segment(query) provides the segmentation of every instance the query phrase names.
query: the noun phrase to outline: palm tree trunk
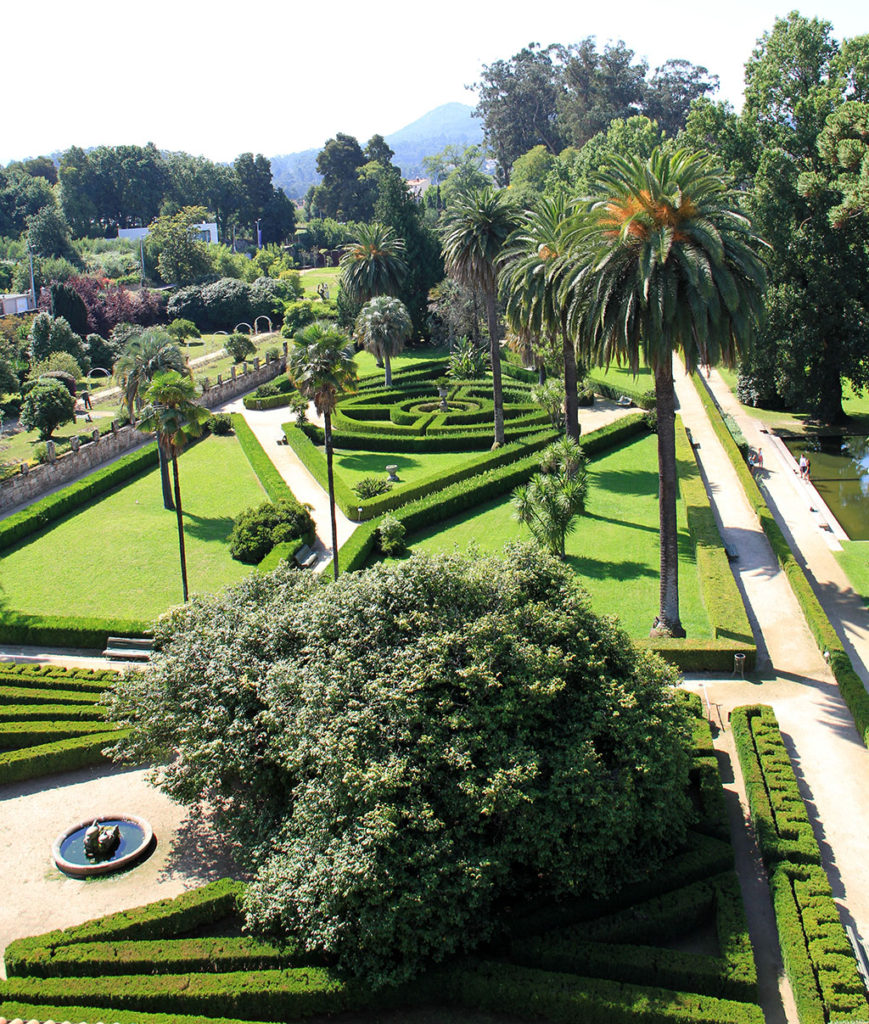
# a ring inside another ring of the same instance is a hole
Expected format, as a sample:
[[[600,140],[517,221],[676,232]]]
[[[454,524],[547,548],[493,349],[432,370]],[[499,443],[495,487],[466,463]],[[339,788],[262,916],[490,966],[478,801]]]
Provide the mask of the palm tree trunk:
[[[161,481],[164,509],[169,510],[175,510],[175,504],[173,500],[168,461],[162,446],[158,445],[158,451]]]
[[[186,554],[185,548],[180,484],[177,457],[173,452],[172,460],[175,494],[175,507],[177,519],[180,558],[183,594],[184,603],[188,603],[188,588]]]
[[[676,510],[677,474],[675,447],[675,397],[671,360],[666,360],[655,372],[659,477],[660,580],[660,605],[657,623],[652,634],[682,637],[686,635],[679,616],[678,571],[678,540]]]
[[[538,384],[543,385],[546,380],[546,371],[544,362],[541,360],[538,365]]]
[[[500,350],[497,334],[497,315],[494,290],[486,295],[487,315],[490,343],[490,354],[493,382],[494,422],[494,444],[502,445],[505,439],[502,382],[500,359]]]
[[[392,379],[391,360],[389,354],[384,354],[385,380],[385,386],[390,387],[392,383]]]
[[[333,568],[334,579],[337,580],[339,574],[337,528],[335,506],[333,471],[331,420],[329,411],[324,411],[324,438],[327,463],[328,488],[332,536]]]
[[[578,381],[577,365],[574,345],[567,329],[567,317],[565,311],[561,317],[562,339],[562,347],[564,367],[565,402],[565,432],[566,436],[578,442],[580,435],[580,430],[578,414],[578,395],[577,391]]]

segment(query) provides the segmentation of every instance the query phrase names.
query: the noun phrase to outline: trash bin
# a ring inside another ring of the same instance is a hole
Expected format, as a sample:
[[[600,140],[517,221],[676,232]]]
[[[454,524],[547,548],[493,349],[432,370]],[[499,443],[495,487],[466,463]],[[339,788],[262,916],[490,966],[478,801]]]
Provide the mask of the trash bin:
[[[739,675],[744,678],[745,662],[747,656],[743,653],[736,653],[734,656],[734,668],[733,675]]]

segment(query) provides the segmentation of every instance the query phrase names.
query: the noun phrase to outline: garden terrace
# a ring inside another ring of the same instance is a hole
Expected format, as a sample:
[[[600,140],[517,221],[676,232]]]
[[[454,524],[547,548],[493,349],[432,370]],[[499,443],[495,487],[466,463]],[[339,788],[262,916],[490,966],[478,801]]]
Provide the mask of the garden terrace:
[[[683,848],[652,877],[640,880],[605,901],[579,900],[516,907],[504,919],[499,938],[476,957],[459,957],[395,989],[373,990],[339,975],[319,953],[307,951],[292,938],[279,947],[239,933],[243,883],[223,880],[153,904],[114,914],[82,925],[13,942],[6,950],[7,982],[0,982],[0,1016],[45,1019],[110,1020],[131,1024],[260,1022],[352,1011],[361,1022],[372,1021],[384,1010],[447,1009],[457,1022],[472,1021],[481,1010],[493,1019],[543,1016],[553,1020],[580,1019],[598,1024],[669,1024],[762,1024],[753,959],[729,842],[694,831]],[[726,834],[722,800],[703,801],[698,792],[699,825],[708,833]],[[695,724],[695,759],[703,759],[711,742],[698,699],[685,695]]]

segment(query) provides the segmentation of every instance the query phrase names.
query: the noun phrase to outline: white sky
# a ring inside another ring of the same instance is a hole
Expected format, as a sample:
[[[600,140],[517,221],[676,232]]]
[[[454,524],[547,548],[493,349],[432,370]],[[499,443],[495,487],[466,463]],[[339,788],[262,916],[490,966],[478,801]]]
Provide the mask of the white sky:
[[[428,4],[387,0],[336,0],[326,3],[291,0],[150,0],[136,4],[105,0],[42,0],[41,4],[5,3],[2,20],[4,109],[0,164],[70,147],[154,142],[157,146],[229,161],[244,150],[274,156],[323,145],[336,131],[348,132],[364,143],[375,131],[387,136],[443,102],[476,103],[474,94],[463,87],[477,80],[482,65],[510,57],[530,41],[569,43],[594,34],[599,44],[620,38],[653,68],[673,57],[704,65],[722,79],[719,95],[740,107],[744,65],[758,39],[796,0],[571,0],[436,0]],[[829,19],[837,39],[869,33],[869,9],[864,0],[804,0],[800,13]]]

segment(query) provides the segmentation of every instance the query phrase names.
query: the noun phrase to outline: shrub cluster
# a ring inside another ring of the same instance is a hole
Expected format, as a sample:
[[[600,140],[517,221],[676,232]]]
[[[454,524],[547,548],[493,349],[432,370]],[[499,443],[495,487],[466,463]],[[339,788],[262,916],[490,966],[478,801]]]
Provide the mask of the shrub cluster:
[[[760,851],[771,874],[771,888],[783,961],[794,993],[801,1024],[824,1024],[826,1020],[869,1019],[869,1006],[854,955],[844,930],[821,861],[821,855],[772,707],[749,706],[735,709],[730,718]]]
[[[229,549],[232,557],[247,564],[257,564],[277,545],[303,539],[310,543],[313,538],[314,526],[309,509],[294,498],[285,498],[275,502],[266,502],[255,508],[249,508],[236,516],[229,540]]]

